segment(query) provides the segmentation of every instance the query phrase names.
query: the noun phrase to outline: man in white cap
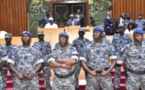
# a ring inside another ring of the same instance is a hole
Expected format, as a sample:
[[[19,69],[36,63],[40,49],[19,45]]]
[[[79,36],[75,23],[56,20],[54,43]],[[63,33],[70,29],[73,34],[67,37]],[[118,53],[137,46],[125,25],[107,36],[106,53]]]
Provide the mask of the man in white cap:
[[[70,19],[66,22],[66,26],[73,26],[80,25],[80,23],[79,19],[74,19],[74,15],[72,14],[70,14]]]
[[[54,24],[54,18],[52,17],[49,18],[49,23],[46,24],[44,28],[58,28],[58,26],[55,22]]]

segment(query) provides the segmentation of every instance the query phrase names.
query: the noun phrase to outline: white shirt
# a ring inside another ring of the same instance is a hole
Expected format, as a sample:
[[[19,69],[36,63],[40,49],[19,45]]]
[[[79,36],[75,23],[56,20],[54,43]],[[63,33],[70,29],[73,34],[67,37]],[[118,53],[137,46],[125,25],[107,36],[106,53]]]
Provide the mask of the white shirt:
[[[120,18],[120,23],[124,23],[124,19],[122,18]]]
[[[133,34],[134,30],[134,29],[129,31],[127,28],[124,33],[127,34]]]
[[[58,25],[54,23],[52,25],[49,23],[47,23],[44,28],[58,28]]]
[[[0,31],[0,39],[1,39],[5,38],[5,34],[8,32],[5,31]]]
[[[71,23],[73,27],[74,25],[74,20],[71,20]]]

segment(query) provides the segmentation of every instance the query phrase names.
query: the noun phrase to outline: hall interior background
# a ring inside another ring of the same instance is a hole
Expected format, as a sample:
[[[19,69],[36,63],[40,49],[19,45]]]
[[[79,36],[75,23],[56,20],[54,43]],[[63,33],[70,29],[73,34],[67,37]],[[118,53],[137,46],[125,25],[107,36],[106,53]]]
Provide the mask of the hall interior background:
[[[51,9],[51,4],[52,2],[56,2],[57,0],[0,0],[0,30],[4,30],[10,33],[12,33],[13,36],[19,36],[23,30],[29,30],[32,32],[33,36],[36,36],[36,30],[38,26],[39,22],[43,18],[45,14],[44,11],[47,9]],[[106,15],[106,11],[111,11],[112,13],[112,15],[115,19],[119,18],[120,14],[120,13],[124,12],[125,13],[129,12],[131,14],[131,18],[134,20],[137,19],[137,14],[138,12],[142,12],[143,14],[143,18],[145,18],[145,8],[144,6],[145,0],[87,0],[89,1],[85,0],[88,2],[88,8],[85,10],[89,12],[88,22],[89,20],[88,26],[101,25],[103,26],[103,19],[104,19]],[[62,2],[66,1],[68,0],[60,0],[57,1]],[[83,1],[81,0],[76,0],[72,2],[79,1]]]

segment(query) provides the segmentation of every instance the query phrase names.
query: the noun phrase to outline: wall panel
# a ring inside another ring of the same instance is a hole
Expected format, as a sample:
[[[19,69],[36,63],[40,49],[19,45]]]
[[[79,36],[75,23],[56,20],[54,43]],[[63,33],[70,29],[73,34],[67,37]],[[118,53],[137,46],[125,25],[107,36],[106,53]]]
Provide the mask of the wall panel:
[[[26,9],[26,0],[0,0],[0,30],[4,30],[8,32],[13,34],[15,36],[21,35],[21,34],[23,30],[27,30],[28,28],[28,17]]]
[[[112,14],[115,19],[115,20],[120,17],[120,13],[125,12],[123,13],[128,13],[128,11],[131,15],[131,17],[134,21],[135,20],[137,19],[137,15],[139,12],[143,13],[143,18],[145,18],[145,7],[144,3],[145,5],[145,0],[112,0],[112,5],[113,9]]]

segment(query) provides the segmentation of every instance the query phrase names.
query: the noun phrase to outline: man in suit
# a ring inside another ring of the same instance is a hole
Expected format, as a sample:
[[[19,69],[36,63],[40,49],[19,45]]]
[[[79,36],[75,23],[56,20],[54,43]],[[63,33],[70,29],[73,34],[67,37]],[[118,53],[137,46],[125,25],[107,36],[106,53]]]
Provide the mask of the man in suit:
[[[105,31],[107,35],[113,35],[114,29],[113,31],[113,26],[114,18],[110,17],[110,12],[107,12],[107,17],[104,19]]]
[[[116,30],[118,29],[119,24],[121,23],[125,24],[125,14],[123,13],[121,13],[119,20],[118,18],[115,24],[115,26]],[[115,31],[117,32],[119,31],[117,31]]]
[[[80,9],[78,9],[76,14],[75,15],[75,19],[78,19],[80,22],[80,26],[83,27],[87,24],[85,24],[85,19],[83,14],[81,13]]]
[[[75,19],[73,14],[70,14],[70,19],[67,21],[66,26],[73,26],[80,25],[80,23],[79,19]]]

